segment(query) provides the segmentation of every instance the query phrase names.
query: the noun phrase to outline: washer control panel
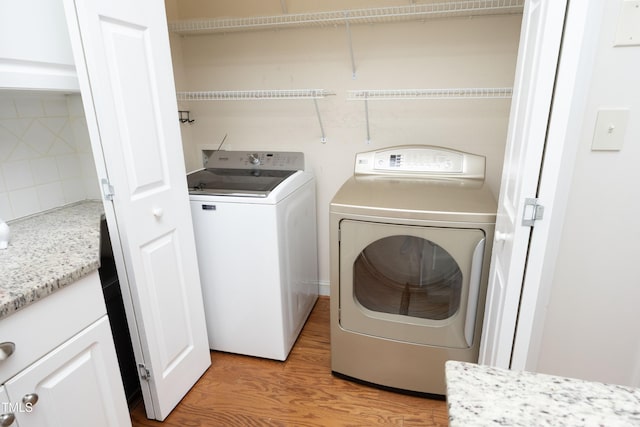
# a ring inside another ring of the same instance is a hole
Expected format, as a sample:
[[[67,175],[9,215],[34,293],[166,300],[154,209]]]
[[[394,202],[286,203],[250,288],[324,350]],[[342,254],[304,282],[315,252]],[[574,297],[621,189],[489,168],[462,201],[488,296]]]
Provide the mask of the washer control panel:
[[[355,175],[401,175],[425,177],[447,177],[484,179],[485,157],[440,147],[428,146],[399,146],[385,149],[356,154]]]
[[[214,151],[206,152],[202,151],[205,156],[204,167],[209,168],[238,169],[255,169],[278,170],[304,170],[304,154],[301,152],[271,152],[249,151]]]

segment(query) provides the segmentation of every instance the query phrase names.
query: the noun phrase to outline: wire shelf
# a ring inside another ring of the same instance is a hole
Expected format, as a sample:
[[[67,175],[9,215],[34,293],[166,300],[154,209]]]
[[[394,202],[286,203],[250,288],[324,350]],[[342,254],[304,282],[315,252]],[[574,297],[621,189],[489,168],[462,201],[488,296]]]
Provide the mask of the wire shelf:
[[[346,24],[378,23],[463,16],[511,14],[518,14],[523,12],[524,0],[463,0],[437,3],[412,4],[401,6],[305,13],[250,17],[204,19],[172,22],[168,23],[169,31],[185,35],[196,34],[256,30],[286,27],[323,26]]]
[[[177,92],[177,101],[245,101],[268,100],[311,100],[313,101],[321,135],[320,141],[325,144],[327,140],[317,100],[336,94],[322,89],[293,89],[291,90],[251,90],[229,91],[209,91],[187,92]]]
[[[512,88],[450,88],[448,89],[410,89],[388,90],[354,90],[348,91],[347,100],[357,100],[361,101],[368,100],[388,100],[429,99],[477,99],[510,98],[512,95]]]
[[[322,89],[294,89],[292,90],[252,90],[230,91],[206,91],[184,92],[177,92],[177,101],[240,101],[263,100],[282,100],[305,99],[320,99],[335,94]]]

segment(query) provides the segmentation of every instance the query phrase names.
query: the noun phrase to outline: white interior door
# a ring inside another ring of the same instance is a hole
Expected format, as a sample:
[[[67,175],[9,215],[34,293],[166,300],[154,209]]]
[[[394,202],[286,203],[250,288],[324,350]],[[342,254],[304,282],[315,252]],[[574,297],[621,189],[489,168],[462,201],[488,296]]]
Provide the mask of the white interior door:
[[[566,0],[530,0],[525,3],[508,133],[491,265],[479,362],[509,369],[517,319],[531,228],[522,224],[525,198],[535,198],[539,178],[564,21]]]
[[[100,178],[107,178],[113,187],[112,203],[105,202],[107,218],[117,263],[137,363],[143,365],[141,372],[143,396],[148,417],[163,420],[211,363],[210,359],[182,150],[164,4],[153,0],[65,1],[65,8],[93,150]]]

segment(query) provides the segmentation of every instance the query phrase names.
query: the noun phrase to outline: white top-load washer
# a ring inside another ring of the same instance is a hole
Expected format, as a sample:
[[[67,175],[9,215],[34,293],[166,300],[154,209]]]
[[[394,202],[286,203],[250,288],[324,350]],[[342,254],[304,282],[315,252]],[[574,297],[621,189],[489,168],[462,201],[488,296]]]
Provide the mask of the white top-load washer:
[[[286,359],[318,296],[317,234],[314,175],[305,166],[303,153],[293,152],[206,151],[204,168],[187,175],[210,349],[279,360]]]

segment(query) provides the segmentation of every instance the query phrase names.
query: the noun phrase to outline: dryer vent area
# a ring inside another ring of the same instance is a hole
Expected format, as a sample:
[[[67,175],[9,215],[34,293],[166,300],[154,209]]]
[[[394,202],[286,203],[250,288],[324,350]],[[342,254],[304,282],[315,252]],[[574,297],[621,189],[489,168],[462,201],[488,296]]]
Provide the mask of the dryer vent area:
[[[428,240],[414,236],[399,236],[385,237],[370,244],[360,253],[354,264],[354,293],[357,300],[362,306],[372,311],[426,319],[439,320],[447,319],[455,314],[460,306],[463,281],[462,271],[451,255],[440,246]]]

